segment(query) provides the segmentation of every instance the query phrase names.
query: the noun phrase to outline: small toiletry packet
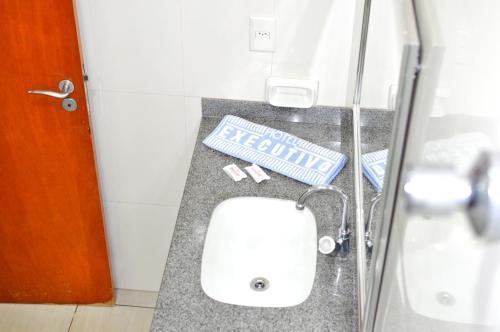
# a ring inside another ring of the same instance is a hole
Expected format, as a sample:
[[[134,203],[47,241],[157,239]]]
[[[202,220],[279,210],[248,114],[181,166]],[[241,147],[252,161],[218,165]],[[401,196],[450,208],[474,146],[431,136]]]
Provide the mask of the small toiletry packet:
[[[223,166],[223,171],[232,179],[237,182],[238,181],[242,180],[243,178],[247,178],[247,176],[238,166],[233,163],[224,167]]]
[[[227,115],[203,142],[206,146],[235,157],[261,166],[310,185],[330,184],[345,165],[348,159],[345,155],[319,146],[288,133],[248,121],[232,115]]]
[[[265,180],[269,180],[270,178],[262,169],[262,168],[255,164],[250,165],[252,166],[245,167],[245,169],[250,175],[254,180],[255,182],[259,183]]]
[[[367,178],[373,186],[376,192],[381,192],[383,188],[384,179],[387,157],[388,150],[387,149],[364,154],[362,156],[362,165],[363,173]]]

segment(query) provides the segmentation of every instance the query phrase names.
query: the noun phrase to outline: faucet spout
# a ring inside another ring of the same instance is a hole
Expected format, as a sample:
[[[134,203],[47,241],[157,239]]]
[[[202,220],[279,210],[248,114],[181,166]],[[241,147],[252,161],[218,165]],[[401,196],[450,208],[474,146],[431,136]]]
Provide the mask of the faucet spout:
[[[372,230],[373,226],[374,212],[377,205],[382,199],[383,198],[382,193],[377,193],[371,198],[370,202],[371,202],[368,219],[366,224],[365,227],[365,243],[367,250],[367,252],[370,256],[372,252],[374,244],[373,241],[373,237]]]
[[[305,202],[308,197],[315,193],[326,192],[332,192],[336,194],[341,198],[343,206],[342,214],[342,218],[341,225],[339,229],[339,233],[336,242],[336,248],[339,252],[342,257],[344,257],[349,253],[350,249],[350,234],[351,232],[348,227],[348,219],[349,211],[348,196],[338,187],[331,185],[320,185],[316,186],[313,186],[303,193],[298,199],[296,203],[296,210],[303,210],[305,206]]]

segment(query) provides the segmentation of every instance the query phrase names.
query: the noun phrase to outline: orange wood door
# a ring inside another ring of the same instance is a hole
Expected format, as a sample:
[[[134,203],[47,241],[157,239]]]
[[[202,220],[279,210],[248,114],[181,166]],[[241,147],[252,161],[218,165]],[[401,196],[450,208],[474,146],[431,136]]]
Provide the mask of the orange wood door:
[[[72,0],[0,0],[0,302],[37,303],[93,303],[111,301],[113,294],[107,250],[84,87],[78,39]],[[69,78],[76,87],[71,96],[77,101],[78,109],[73,112],[64,111],[58,98],[26,93],[31,89],[45,89],[58,91],[58,82]]]

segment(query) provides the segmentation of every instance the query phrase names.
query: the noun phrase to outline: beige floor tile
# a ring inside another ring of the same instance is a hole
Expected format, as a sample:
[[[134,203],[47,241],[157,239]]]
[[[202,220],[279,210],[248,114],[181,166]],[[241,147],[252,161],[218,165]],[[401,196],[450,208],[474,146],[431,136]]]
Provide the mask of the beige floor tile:
[[[116,299],[115,303],[118,305],[136,306],[153,308],[155,307],[158,295],[158,292],[146,291],[131,290],[125,289],[116,289],[115,292]]]
[[[148,331],[153,317],[154,309],[150,308],[146,308],[122,306],[105,307],[99,306],[79,306],[75,314],[71,327],[70,332],[135,332]]]
[[[76,305],[41,305],[19,304],[0,304],[0,331],[5,332],[67,332],[70,325],[76,308]]]

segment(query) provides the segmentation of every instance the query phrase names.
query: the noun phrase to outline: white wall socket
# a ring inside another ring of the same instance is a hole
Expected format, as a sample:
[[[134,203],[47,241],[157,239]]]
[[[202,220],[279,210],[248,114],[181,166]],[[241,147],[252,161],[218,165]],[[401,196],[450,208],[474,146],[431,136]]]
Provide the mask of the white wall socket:
[[[250,17],[249,42],[250,40],[250,50],[254,51],[273,52],[275,47],[276,31],[276,19],[273,17]]]

